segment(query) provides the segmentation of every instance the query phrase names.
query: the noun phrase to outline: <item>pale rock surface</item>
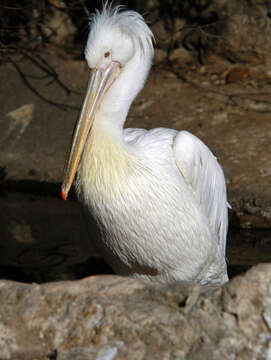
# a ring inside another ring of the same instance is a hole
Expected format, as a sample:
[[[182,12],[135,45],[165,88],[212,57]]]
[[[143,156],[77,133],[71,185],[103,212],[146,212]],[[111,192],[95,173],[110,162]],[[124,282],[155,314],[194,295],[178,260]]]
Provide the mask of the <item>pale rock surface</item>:
[[[113,276],[98,276],[76,281],[49,283],[42,285],[34,284],[30,285],[2,280],[0,284],[0,359],[35,360],[55,359],[62,360],[89,360],[146,359],[150,360],[161,359],[240,359],[266,359],[271,346],[271,264],[262,264],[253,268],[244,275],[233,279],[228,285],[215,291],[203,291],[178,285],[169,287],[149,285],[132,279]]]

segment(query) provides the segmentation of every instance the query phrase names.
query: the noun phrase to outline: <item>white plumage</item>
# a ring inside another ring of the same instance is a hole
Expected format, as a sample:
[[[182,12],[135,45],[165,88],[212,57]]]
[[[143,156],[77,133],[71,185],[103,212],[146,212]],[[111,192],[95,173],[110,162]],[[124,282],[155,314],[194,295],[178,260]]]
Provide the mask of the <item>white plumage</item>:
[[[153,55],[152,34],[141,15],[133,11],[126,11],[106,5],[101,13],[97,12],[93,18],[85,52],[86,59],[93,73],[76,130],[63,185],[63,198],[66,198],[78,165],[76,187],[80,198],[97,221],[102,237],[96,244],[105,259],[117,273],[162,282],[182,281],[204,284],[223,284],[228,280],[225,258],[225,251],[228,222],[225,179],[222,169],[209,149],[195,136],[185,131],[180,132],[164,128],[159,128],[147,131],[143,129],[123,129],[128,110],[133,100],[143,86],[149,71]]]

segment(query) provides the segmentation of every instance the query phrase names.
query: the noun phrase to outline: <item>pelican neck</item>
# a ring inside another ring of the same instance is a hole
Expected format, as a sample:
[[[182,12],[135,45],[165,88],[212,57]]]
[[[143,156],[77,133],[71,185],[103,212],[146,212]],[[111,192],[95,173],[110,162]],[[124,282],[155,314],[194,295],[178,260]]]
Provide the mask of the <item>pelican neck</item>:
[[[99,111],[96,115],[91,131],[91,136],[99,138],[101,135],[102,137],[118,141],[123,141],[123,128],[126,118],[123,112],[115,112],[109,113],[111,112],[104,113],[106,112]]]

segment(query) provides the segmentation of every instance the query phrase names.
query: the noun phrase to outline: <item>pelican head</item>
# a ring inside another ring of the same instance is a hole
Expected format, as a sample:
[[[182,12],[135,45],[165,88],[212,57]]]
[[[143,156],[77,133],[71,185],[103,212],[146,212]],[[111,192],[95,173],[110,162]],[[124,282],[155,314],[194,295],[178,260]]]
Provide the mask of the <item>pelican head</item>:
[[[150,68],[153,55],[152,33],[141,15],[134,11],[125,11],[119,6],[113,8],[111,5],[106,4],[103,8],[101,12],[97,11],[91,18],[89,34],[85,50],[85,57],[91,72],[86,93],[74,134],[72,145],[66,166],[63,184],[62,185],[62,198],[66,199],[76,173],[84,148],[87,138],[90,132],[97,113],[117,114],[122,127],[131,103],[137,94],[143,87]],[[111,115],[112,121],[116,118]]]

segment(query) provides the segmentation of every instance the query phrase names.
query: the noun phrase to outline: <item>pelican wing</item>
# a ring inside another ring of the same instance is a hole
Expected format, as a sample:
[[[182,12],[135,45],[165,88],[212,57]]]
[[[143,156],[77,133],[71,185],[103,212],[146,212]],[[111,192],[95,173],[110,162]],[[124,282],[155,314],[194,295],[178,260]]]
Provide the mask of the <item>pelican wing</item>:
[[[184,178],[187,185],[200,205],[202,210],[209,220],[210,225],[213,231],[217,234],[221,250],[225,252],[228,223],[228,209],[225,179],[223,171],[216,158],[205,144],[196,137],[187,131],[182,131],[177,133],[173,143],[173,150],[177,167]]]
[[[139,128],[127,128],[125,129],[124,130],[124,138],[125,142],[129,143],[133,143],[138,141],[138,140],[142,139],[142,137],[148,133],[148,130]]]

